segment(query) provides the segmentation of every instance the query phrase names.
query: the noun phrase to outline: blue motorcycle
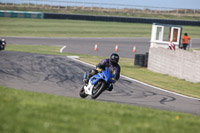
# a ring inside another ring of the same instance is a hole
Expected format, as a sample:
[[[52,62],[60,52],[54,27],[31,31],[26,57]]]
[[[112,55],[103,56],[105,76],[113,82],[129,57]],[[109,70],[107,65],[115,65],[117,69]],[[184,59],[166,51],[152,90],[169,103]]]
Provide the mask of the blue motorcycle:
[[[96,99],[100,94],[112,85],[113,81],[112,78],[115,76],[112,74],[113,73],[109,71],[108,67],[105,67],[105,71],[104,69],[103,71],[98,73],[90,78],[88,82],[89,83],[87,83],[81,88],[80,93],[80,97],[85,98],[89,95],[90,95],[92,99]],[[84,78],[87,78],[88,74],[86,73],[84,73]]]

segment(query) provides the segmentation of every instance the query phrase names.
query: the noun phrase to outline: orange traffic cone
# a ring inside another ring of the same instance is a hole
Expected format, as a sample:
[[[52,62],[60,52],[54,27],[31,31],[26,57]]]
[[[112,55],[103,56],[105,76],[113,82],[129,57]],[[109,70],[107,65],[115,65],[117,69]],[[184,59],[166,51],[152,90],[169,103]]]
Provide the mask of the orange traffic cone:
[[[117,53],[118,49],[118,45],[115,46],[115,50]]]
[[[133,46],[133,52],[136,52],[136,46]]]
[[[98,49],[98,44],[96,43],[94,47],[94,50],[97,51]]]

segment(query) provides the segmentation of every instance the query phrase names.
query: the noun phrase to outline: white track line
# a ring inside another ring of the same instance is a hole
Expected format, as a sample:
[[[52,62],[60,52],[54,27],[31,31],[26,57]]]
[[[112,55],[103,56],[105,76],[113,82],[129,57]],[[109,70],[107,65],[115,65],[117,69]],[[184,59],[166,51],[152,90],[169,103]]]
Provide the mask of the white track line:
[[[123,75],[121,75],[121,77],[126,78],[126,79],[134,81],[147,86],[149,87],[153,87],[152,88],[166,92],[177,95],[177,96],[181,96],[187,98],[195,100],[200,100],[200,99],[187,96],[174,92],[162,89],[158,87],[153,86],[143,82],[133,79]],[[90,66],[95,67],[95,65],[90,64],[79,60],[74,58],[70,58],[73,60],[84,64]],[[68,57],[69,59],[69,56]]]
[[[150,85],[146,83],[139,81],[135,79],[133,79],[123,75],[120,75],[125,78],[139,83],[153,88],[159,90],[173,94],[178,95],[176,96],[181,96],[187,98],[195,100],[200,100],[200,99],[191,97],[181,94],[174,92],[163,89],[160,88],[152,85]]]
[[[67,46],[63,46],[60,50],[60,53],[64,52],[63,51],[66,47]]]

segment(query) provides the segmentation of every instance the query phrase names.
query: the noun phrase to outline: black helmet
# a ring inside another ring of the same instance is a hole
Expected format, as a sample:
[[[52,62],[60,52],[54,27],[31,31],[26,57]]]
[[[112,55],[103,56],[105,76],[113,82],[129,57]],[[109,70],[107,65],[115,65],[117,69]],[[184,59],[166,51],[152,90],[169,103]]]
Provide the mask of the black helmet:
[[[119,61],[119,55],[116,53],[112,53],[110,56],[110,62],[113,64],[117,64]]]

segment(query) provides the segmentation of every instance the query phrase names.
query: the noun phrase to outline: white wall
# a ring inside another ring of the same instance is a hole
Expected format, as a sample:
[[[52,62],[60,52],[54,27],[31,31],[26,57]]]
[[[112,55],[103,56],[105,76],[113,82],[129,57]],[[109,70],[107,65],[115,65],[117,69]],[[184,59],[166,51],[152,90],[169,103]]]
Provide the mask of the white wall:
[[[148,69],[152,71],[164,74],[168,74],[168,75],[176,77],[182,79],[186,79],[184,80],[192,82],[196,83],[200,82],[200,52],[194,52],[186,51],[181,49],[177,49],[174,51],[168,49],[162,48],[150,48],[149,54],[148,65]]]

